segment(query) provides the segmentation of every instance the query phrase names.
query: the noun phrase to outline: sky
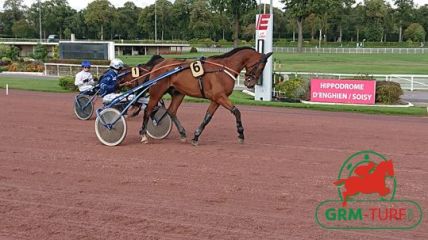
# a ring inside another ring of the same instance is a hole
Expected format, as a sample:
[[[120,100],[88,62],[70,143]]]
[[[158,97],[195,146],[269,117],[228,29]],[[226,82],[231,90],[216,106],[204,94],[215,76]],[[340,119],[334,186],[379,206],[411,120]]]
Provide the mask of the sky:
[[[110,0],[111,3],[116,7],[122,7],[125,2],[130,1],[134,2],[137,6],[142,7],[144,7],[153,4],[155,0]],[[68,0],[69,3],[71,7],[75,9],[80,10],[86,7],[88,3],[92,2],[92,0],[87,1],[77,0]],[[414,0],[414,3],[420,6],[426,4],[428,4],[428,0]],[[273,4],[275,7],[282,8],[283,4],[278,0],[273,0]],[[30,6],[32,4],[38,1],[36,0],[24,0],[24,5]],[[2,11],[5,0],[0,0],[0,8]],[[267,2],[268,4],[271,0],[262,0],[262,2]],[[358,2],[362,2],[364,0],[357,0]],[[387,0],[392,3],[394,1],[392,0]],[[258,3],[261,0],[257,0]],[[169,1],[173,2],[173,0]]]

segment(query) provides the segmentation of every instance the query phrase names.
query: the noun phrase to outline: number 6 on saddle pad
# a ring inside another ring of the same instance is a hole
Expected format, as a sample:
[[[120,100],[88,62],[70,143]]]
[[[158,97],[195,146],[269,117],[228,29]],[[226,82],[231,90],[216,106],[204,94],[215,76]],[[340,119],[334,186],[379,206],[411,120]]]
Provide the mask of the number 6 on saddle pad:
[[[201,76],[204,75],[204,71],[201,61],[195,61],[190,64],[190,68],[193,76],[196,78]]]

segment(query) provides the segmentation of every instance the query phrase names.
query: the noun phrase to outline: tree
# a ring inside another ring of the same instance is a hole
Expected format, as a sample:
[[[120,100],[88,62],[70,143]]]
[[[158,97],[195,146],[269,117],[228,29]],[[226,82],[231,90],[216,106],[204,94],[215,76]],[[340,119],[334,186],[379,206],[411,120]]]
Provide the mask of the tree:
[[[14,61],[16,61],[17,60],[19,56],[20,50],[18,47],[14,46],[10,46],[5,49],[6,50],[4,54],[4,56]]]
[[[12,27],[12,31],[15,37],[24,38],[28,38],[32,37],[34,33],[34,29],[25,19],[21,19],[21,20],[14,22],[14,23]]]
[[[341,5],[341,0],[313,0],[312,3],[312,12],[315,13],[318,19],[319,39],[319,46],[321,46],[321,42],[323,38],[323,31],[325,36],[327,35],[327,31],[329,28],[329,20],[332,15]],[[326,36],[324,40],[326,41]]]
[[[225,12],[231,17],[233,25],[233,35],[234,45],[235,49],[238,45],[239,41],[239,35],[241,26],[240,22],[242,14],[243,15],[250,10],[256,8],[257,5],[256,0],[211,0],[211,5],[220,12]]]
[[[11,35],[12,33],[12,27],[14,23],[22,19],[23,19],[25,10],[26,10],[24,6],[23,5],[23,0],[6,0],[3,5],[4,12],[2,13],[1,17],[0,22],[2,22],[3,32],[7,35]]]
[[[355,39],[358,44],[361,40],[360,37],[365,30],[365,23],[366,19],[365,14],[365,6],[360,3],[354,7],[350,13],[349,17],[346,18],[349,24],[348,29],[351,29],[355,35]],[[353,39],[353,33],[351,39]]]
[[[384,32],[383,27],[384,19],[386,15],[387,11],[387,7],[383,0],[364,0],[365,10],[365,26],[366,24],[365,35],[367,41],[382,41]]]
[[[161,40],[164,40],[164,38],[170,38],[171,32],[171,27],[175,25],[173,21],[172,14],[172,4],[170,1],[166,0],[156,0],[157,22],[157,29],[159,33],[160,31],[160,36]]]
[[[71,32],[70,28],[67,27],[67,29],[66,27],[63,33],[64,40],[65,39],[70,39],[71,38],[72,30]]]
[[[63,32],[66,27],[67,29],[66,23],[66,19],[77,12],[69,6],[67,0],[50,0],[43,3],[43,25],[45,29],[49,29],[50,32],[47,34],[55,33],[62,38]]]
[[[113,16],[114,11],[115,12],[114,8],[108,0],[95,0],[89,4],[85,10],[85,14],[84,16],[86,24],[91,25],[99,26],[100,28],[100,39],[104,41],[104,27],[108,25],[108,24],[112,22],[110,21]]]
[[[48,0],[39,4],[37,2],[31,5],[30,9],[28,11],[28,17],[35,29],[39,29],[39,12],[41,9],[41,16],[42,28],[44,31],[44,35],[54,34],[60,36],[62,39],[63,32],[66,28],[70,28],[70,23],[69,19],[76,14],[76,11],[69,6],[67,0]]]
[[[38,43],[34,50],[34,52],[35,53],[31,54],[31,57],[37,60],[44,60],[46,59],[48,55],[48,51],[46,46],[45,46],[40,43]]]
[[[315,36],[317,29],[319,25],[318,20],[319,22],[319,20],[316,15],[317,14],[312,13],[307,17],[306,17],[305,21],[305,25],[303,31],[308,32],[310,32],[311,40],[312,41],[316,40],[315,39]]]
[[[213,28],[212,20],[213,20],[212,12],[206,7],[208,4],[207,0],[196,0],[192,6],[192,9],[190,13],[190,24],[194,37],[202,39],[203,38],[210,38],[212,33],[214,29]]]
[[[412,21],[414,4],[412,0],[395,0],[394,3],[397,7],[396,12],[396,19],[398,20],[399,30],[399,42],[402,42],[402,37],[403,25],[407,25],[408,23]]]
[[[384,30],[384,34],[383,41],[385,41],[389,40],[388,35],[392,35],[393,34],[397,31],[395,23],[395,19],[394,10],[388,3],[387,6],[387,10],[384,19],[383,26]]]
[[[192,4],[193,0],[175,0],[173,5],[172,8],[172,20],[174,23],[175,27],[171,29],[171,33],[173,37],[183,39],[190,39],[194,36],[192,36],[192,32],[190,30],[190,13],[192,9]]]
[[[303,38],[303,20],[311,14],[311,9],[312,11],[311,4],[312,0],[281,0],[281,2],[285,4],[284,8],[291,16],[295,18],[297,24],[298,36],[298,50],[302,52]]]
[[[141,12],[141,8],[137,7],[133,2],[126,2],[123,7],[118,8],[116,12],[117,13],[116,18],[113,19],[112,23],[113,35],[121,38],[128,39],[136,39],[139,32],[138,26],[135,23],[139,17]]]
[[[274,18],[273,33],[274,38],[278,38],[285,37],[285,35],[287,28],[287,19],[285,13],[279,9],[275,7],[273,9],[274,14]]]
[[[418,23],[411,23],[408,28],[404,31],[404,35],[405,39],[411,40],[415,42],[424,42],[425,40],[426,33],[423,27],[423,26]]]
[[[415,19],[417,19],[420,24],[424,27],[426,33],[427,31],[428,33],[428,4],[426,4],[417,9],[416,10],[416,15]]]
[[[66,33],[65,30],[67,30],[67,27],[64,31],[64,36],[69,37],[68,33],[69,34],[74,33],[76,37],[77,38],[84,39],[89,37],[89,29],[85,22],[85,18],[84,17],[85,13],[84,11],[80,11],[75,14],[65,19],[66,24],[65,24],[70,30],[71,31]]]
[[[344,27],[346,26],[350,27],[350,21],[349,19],[351,14],[353,10],[352,5],[355,4],[355,0],[340,0],[331,11],[331,15],[332,23],[330,24],[334,25],[339,33],[337,34],[340,35],[336,38],[337,42],[342,42],[343,38]],[[344,30],[348,30],[347,32],[349,33],[349,28]]]
[[[156,35],[159,39],[158,33],[161,33],[160,39],[170,38],[175,30],[174,29],[177,23],[175,23],[172,15],[173,7],[172,3],[167,0],[157,0],[155,4],[148,6],[142,10],[139,18],[138,23],[142,30],[143,35],[147,35],[149,38],[154,39],[155,37],[155,10],[157,17],[157,24],[156,28],[157,32]]]

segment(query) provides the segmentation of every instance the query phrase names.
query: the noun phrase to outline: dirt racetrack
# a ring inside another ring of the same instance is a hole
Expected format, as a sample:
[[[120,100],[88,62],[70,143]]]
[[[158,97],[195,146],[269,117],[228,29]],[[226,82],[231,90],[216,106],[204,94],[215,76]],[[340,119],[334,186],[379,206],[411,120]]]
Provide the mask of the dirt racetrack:
[[[428,118],[385,116],[260,107],[240,106],[246,137],[246,144],[238,145],[234,117],[224,109],[219,109],[201,137],[200,146],[194,147],[189,143],[180,143],[176,128],[167,139],[145,145],[139,144],[138,131],[142,117],[128,120],[129,131],[124,143],[117,147],[105,147],[97,139],[94,132],[94,119],[82,121],[76,119],[72,110],[73,94],[43,93],[11,90],[8,97],[1,91],[0,106],[0,239],[428,239],[428,223],[425,217],[416,229],[405,231],[364,231],[326,230],[319,227],[314,220],[315,207],[325,199],[338,199],[336,188],[333,184],[342,162],[352,154],[361,150],[372,149],[394,160],[397,183],[397,198],[414,200],[421,205],[424,215],[428,216],[428,159],[427,154]],[[183,104],[178,115],[190,138],[204,116],[207,104]]]

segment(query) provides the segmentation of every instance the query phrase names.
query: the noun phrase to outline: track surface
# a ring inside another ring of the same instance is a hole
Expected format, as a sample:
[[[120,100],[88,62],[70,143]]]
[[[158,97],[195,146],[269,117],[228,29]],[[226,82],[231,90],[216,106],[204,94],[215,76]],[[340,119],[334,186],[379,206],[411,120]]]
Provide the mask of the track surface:
[[[246,143],[239,146],[233,115],[223,109],[219,109],[201,137],[200,146],[196,147],[180,142],[175,128],[167,139],[144,145],[139,143],[138,132],[142,117],[128,120],[129,131],[125,143],[117,147],[106,147],[100,144],[94,133],[94,120],[80,121],[75,118],[72,109],[73,95],[19,91],[11,90],[9,96],[0,95],[0,239],[428,239],[428,227],[426,217],[416,229],[409,231],[332,231],[321,229],[314,221],[315,209],[319,202],[328,199],[338,199],[336,188],[333,184],[342,162],[352,154],[360,150],[373,149],[394,160],[395,172],[398,184],[396,197],[417,201],[428,217],[428,160],[427,153],[428,119],[422,118],[337,113],[287,109],[240,106],[246,135]],[[179,116],[190,137],[204,116],[207,104],[183,104]]]

